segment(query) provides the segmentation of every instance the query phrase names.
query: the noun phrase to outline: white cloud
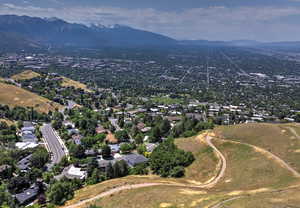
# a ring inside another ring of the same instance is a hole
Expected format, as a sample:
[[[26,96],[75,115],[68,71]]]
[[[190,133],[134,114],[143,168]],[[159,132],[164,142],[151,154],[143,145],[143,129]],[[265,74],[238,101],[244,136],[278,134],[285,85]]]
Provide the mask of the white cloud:
[[[31,6],[22,7],[11,4],[3,4],[0,8],[0,14],[13,14],[46,17],[58,17],[73,22],[77,22],[86,24],[93,23],[99,23],[107,25],[112,24],[121,24],[164,34],[179,39],[217,39],[221,40],[240,39],[252,39],[269,41],[280,40],[295,40],[298,38],[295,32],[299,34],[300,30],[296,24],[282,19],[294,16],[300,16],[300,7],[238,7],[234,8],[222,7],[199,8],[189,9],[179,12],[173,12],[161,11],[153,9],[129,9],[113,7],[79,7],[63,8],[59,9],[55,8],[43,8]]]

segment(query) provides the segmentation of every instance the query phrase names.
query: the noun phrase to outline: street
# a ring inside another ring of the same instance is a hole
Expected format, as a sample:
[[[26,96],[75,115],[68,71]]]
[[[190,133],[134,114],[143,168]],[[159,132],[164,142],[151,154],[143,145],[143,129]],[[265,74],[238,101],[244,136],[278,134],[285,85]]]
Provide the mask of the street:
[[[41,127],[41,131],[43,135],[43,137],[48,146],[51,153],[53,154],[51,158],[52,160],[50,167],[51,166],[55,165],[53,164],[58,164],[65,155],[64,147],[63,146],[59,141],[60,138],[59,137],[54,131],[50,124],[45,124]]]

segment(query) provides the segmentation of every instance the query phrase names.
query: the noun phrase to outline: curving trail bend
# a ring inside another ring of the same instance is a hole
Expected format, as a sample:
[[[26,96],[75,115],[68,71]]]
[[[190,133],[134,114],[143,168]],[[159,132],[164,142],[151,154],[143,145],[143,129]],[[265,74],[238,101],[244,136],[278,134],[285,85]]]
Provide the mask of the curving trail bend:
[[[221,179],[225,174],[226,168],[227,168],[227,164],[226,160],[224,156],[216,147],[212,142],[212,137],[208,134],[206,134],[205,138],[205,142],[212,148],[219,159],[221,166],[221,168],[218,174],[211,179],[206,183],[201,185],[189,185],[185,184],[159,183],[145,183],[129,185],[120,186],[120,187],[113,188],[98,195],[89,199],[87,199],[72,205],[66,206],[63,208],[75,208],[83,206],[89,203],[102,198],[124,190],[129,190],[148,187],[157,186],[161,185],[162,186],[173,186],[191,188],[210,188],[216,185]]]

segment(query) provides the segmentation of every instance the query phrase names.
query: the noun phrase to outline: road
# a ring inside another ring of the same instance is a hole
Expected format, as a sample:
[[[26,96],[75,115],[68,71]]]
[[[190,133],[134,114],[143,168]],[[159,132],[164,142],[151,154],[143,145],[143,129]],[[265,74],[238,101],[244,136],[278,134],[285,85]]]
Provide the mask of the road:
[[[54,130],[50,124],[45,124],[41,127],[41,131],[43,135],[43,137],[48,146],[49,151],[53,154],[51,159],[52,159],[50,166],[51,168],[54,164],[58,164],[61,160],[66,154],[64,145],[61,140],[57,133]]]

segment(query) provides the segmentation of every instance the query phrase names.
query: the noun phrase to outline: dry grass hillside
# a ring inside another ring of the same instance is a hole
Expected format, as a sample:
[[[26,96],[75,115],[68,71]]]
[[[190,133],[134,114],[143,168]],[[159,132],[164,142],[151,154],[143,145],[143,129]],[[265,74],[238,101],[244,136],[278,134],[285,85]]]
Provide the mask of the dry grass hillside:
[[[77,81],[75,81],[71,79],[64,77],[62,77],[62,86],[65,87],[73,87],[77,89],[81,89],[87,92],[91,92],[92,91],[88,89],[86,85]]]
[[[35,72],[30,70],[25,70],[27,71],[24,71],[18,74],[12,76],[11,78],[17,81],[22,80],[29,80],[39,76],[41,75]]]
[[[62,108],[62,106],[61,105],[51,101],[47,99],[30,92],[19,87],[13,85],[2,83],[0,81],[0,104],[9,105],[7,106],[13,107],[17,106],[28,107],[32,107],[36,110],[40,112],[44,112],[46,113],[50,111],[54,111],[57,108]]]
[[[75,198],[67,203],[67,208],[85,208],[92,204],[96,204],[106,208],[180,208],[190,207],[217,208],[229,207],[236,208],[273,208],[298,207],[300,203],[300,177],[296,174],[300,169],[300,161],[299,142],[300,125],[292,124],[279,125],[275,124],[246,124],[234,126],[219,127],[209,134],[213,138],[212,142],[225,158],[226,162],[224,175],[217,183],[207,188],[203,184],[221,174],[219,165],[220,157],[212,147],[208,145],[206,138],[207,134],[201,134],[195,137],[176,140],[176,144],[183,149],[192,152],[195,156],[196,160],[191,166],[187,168],[185,177],[178,179],[161,178],[157,176],[132,176],[108,181],[76,191]]]
[[[14,122],[10,120],[6,119],[0,119],[0,122],[4,122],[9,126],[14,125]]]

